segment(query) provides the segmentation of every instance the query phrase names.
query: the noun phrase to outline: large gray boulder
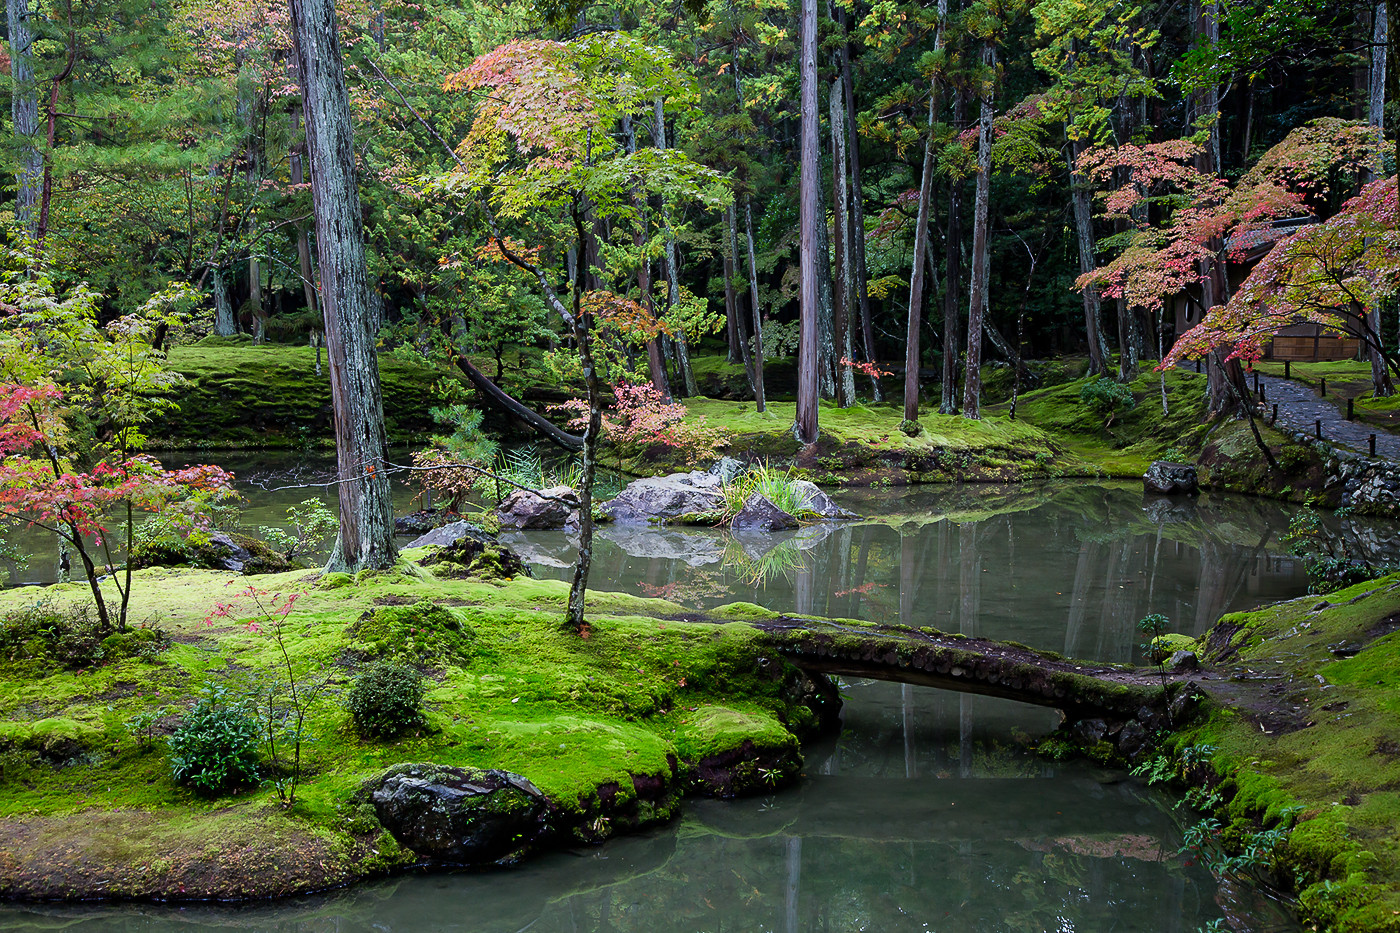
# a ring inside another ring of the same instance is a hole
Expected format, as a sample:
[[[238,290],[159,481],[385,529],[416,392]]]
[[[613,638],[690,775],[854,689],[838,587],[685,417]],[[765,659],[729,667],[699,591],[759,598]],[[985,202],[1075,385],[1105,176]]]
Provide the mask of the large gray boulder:
[[[724,507],[721,478],[718,474],[702,471],[694,471],[689,473],[639,479],[629,484],[613,499],[602,506],[602,511],[616,523],[635,525],[670,521],[683,515],[718,511]]]
[[[779,508],[770,500],[760,493],[754,492],[746,499],[743,508],[731,519],[730,529],[736,533],[759,531],[764,532],[774,532],[796,528],[800,524],[793,516]]]
[[[531,490],[517,489],[502,500],[496,511],[503,528],[531,529],[557,529],[566,527],[572,519],[576,521],[579,503],[577,493],[570,487],[562,485],[535,492]]]
[[[511,863],[544,840],[548,834],[547,813],[550,805],[546,796],[527,779],[508,771],[459,768],[430,764],[398,764],[363,788],[379,819],[399,843],[423,857],[454,864],[471,865]]]
[[[1194,494],[1198,492],[1198,482],[1197,471],[1194,465],[1176,463],[1165,461],[1154,461],[1143,477],[1145,492],[1164,495],[1185,494]]]
[[[814,483],[807,480],[794,480],[791,485],[803,496],[802,511],[808,512],[824,519],[854,519],[860,517],[854,513],[839,506],[824,492]]]
[[[434,529],[416,538],[405,546],[411,548],[428,546],[445,547],[452,545],[464,539],[469,539],[483,545],[494,544],[496,539],[478,525],[465,521],[457,521]]]

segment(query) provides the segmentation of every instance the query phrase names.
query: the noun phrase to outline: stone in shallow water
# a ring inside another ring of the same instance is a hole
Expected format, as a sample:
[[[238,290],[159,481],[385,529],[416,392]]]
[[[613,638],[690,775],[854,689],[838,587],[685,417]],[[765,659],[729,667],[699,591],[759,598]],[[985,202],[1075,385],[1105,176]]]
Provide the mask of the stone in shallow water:
[[[1145,492],[1167,495],[1180,494],[1194,494],[1199,491],[1196,466],[1165,461],[1154,461],[1143,477]]]
[[[803,496],[803,509],[825,519],[854,519],[860,517],[854,513],[839,506],[824,492],[815,484],[807,480],[797,480],[792,483],[795,490]]]
[[[547,838],[548,798],[527,779],[507,771],[449,767],[433,764],[405,764],[396,766],[364,787],[380,821],[400,843],[425,858],[462,865],[496,864],[514,861]]]
[[[732,518],[730,526],[734,532],[754,531],[771,532],[795,528],[800,524],[793,516],[779,508],[761,493],[755,492],[746,499],[743,508]]]
[[[497,508],[497,514],[503,527],[523,529],[563,529],[576,515],[578,507],[577,493],[570,487],[561,485],[542,490],[538,494],[531,490],[517,490],[508,495]]]
[[[721,489],[722,484],[719,476],[708,472],[695,471],[689,473],[639,479],[630,483],[613,499],[602,506],[602,511],[619,524],[643,524],[668,521],[683,515],[713,512],[724,509],[724,499]]]
[[[470,539],[484,545],[495,543],[495,538],[479,526],[466,521],[457,521],[432,530],[411,541],[406,547],[411,548],[429,546],[447,547],[463,539]]]

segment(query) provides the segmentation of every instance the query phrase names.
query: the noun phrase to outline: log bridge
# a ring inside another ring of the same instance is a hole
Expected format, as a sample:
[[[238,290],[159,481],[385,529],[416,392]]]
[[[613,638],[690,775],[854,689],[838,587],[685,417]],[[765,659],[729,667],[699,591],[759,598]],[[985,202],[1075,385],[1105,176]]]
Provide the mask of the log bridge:
[[[1118,721],[1144,718],[1140,713],[1161,710],[1164,703],[1163,676],[1156,668],[1137,668],[1078,661],[1018,644],[901,625],[877,625],[782,616],[752,623],[767,634],[775,650],[796,666],[809,672],[899,682],[1005,698],[1063,710],[1069,722],[1087,719]],[[1195,672],[1167,671],[1165,681],[1168,688],[1198,676]]]

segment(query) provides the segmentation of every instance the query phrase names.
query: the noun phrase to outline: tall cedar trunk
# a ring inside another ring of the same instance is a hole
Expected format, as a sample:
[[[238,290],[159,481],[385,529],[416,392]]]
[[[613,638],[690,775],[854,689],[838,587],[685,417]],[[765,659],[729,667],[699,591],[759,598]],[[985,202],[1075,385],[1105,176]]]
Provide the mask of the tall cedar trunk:
[[[726,332],[726,362],[732,364],[740,360],[740,338],[737,326],[737,311],[735,302],[734,269],[734,256],[726,248],[722,252],[722,272],[724,280],[724,293]],[[730,209],[726,209],[727,216]]]
[[[833,194],[835,281],[833,292],[833,337],[836,361],[836,398],[840,407],[847,408],[854,404],[854,372],[850,365],[841,365],[841,360],[851,361],[853,355],[851,328],[854,306],[847,178],[847,163],[844,97],[839,77],[831,81],[828,100],[833,161]]]
[[[351,118],[333,0],[290,0],[291,20],[302,85],[328,356],[337,448],[340,519],[338,538],[326,571],[356,572],[362,569],[386,569],[396,557],[392,504],[387,473],[381,468],[386,444],[378,365],[371,328],[370,294],[355,169]]]
[[[833,338],[833,314],[834,308],[829,237],[824,212],[818,214],[817,228],[814,232],[817,260],[818,298],[819,372],[821,397],[830,398],[835,395],[835,346]]]
[[[1386,70],[1386,60],[1389,44],[1388,4],[1382,0],[1374,8],[1372,21],[1367,118],[1369,125],[1377,127],[1377,144],[1383,143]],[[1377,397],[1386,397],[1396,394],[1389,374],[1380,342],[1381,330],[1379,307],[1374,304],[1367,312],[1367,327],[1374,338],[1368,347],[1373,383],[1373,394]]]
[[[853,266],[864,358],[871,363],[876,363],[874,338],[868,289],[868,272],[862,178],[851,60],[852,44],[849,39],[850,29],[850,15],[842,10],[841,21],[848,40],[841,48],[841,76],[845,101],[851,210],[850,241],[853,248],[851,259]],[[871,376],[873,400],[877,402],[883,401],[884,393],[878,376]]]
[[[296,237],[299,274],[302,284],[304,300],[307,311],[316,314],[319,307],[316,295],[316,286],[312,262],[308,229],[305,223],[298,223]],[[293,107],[291,114],[292,128],[294,143],[289,153],[289,168],[291,184],[297,186],[304,183],[302,144],[294,139],[301,133],[301,108]]]
[[[668,311],[676,306],[679,296],[679,275],[676,243],[670,235],[669,215],[663,207],[663,222],[666,228],[665,254],[668,282]],[[684,334],[678,333],[673,341],[676,353],[678,366],[686,395],[695,396],[699,394],[689,357],[688,348]],[[654,101],[654,140],[657,148],[663,150],[667,148],[664,101],[658,96]]]
[[[39,147],[38,90],[34,78],[32,60],[33,33],[29,22],[31,15],[29,0],[7,0],[8,27],[11,58],[12,116],[14,137],[17,153],[15,218],[32,239],[37,239],[38,218],[35,210],[43,183],[44,167],[44,151]]]
[[[1072,140],[1070,146],[1069,163],[1073,212],[1078,250],[1080,274],[1092,272],[1097,266],[1091,202],[1092,190],[1088,179],[1076,170],[1078,158],[1088,146],[1083,140]],[[1100,299],[1097,286],[1090,285],[1082,291],[1086,336],[1089,353],[1089,375],[1100,375],[1107,371],[1108,350],[1103,331]]]
[[[742,295],[740,287],[735,284],[740,264],[740,258],[737,233],[737,205],[731,202],[726,209],[727,252],[728,267],[726,274],[727,293],[733,293],[734,315],[741,361],[751,390],[757,393],[753,363],[748,336],[744,322]]]
[[[954,176],[949,183],[948,221],[945,242],[945,263],[943,356],[940,410],[941,414],[956,414],[958,410],[957,387],[959,334],[959,305],[962,264],[962,183]],[[954,126],[962,126],[965,95],[960,91],[954,99]]]
[[[988,226],[991,162],[991,133],[993,117],[992,93],[996,64],[996,51],[990,42],[984,42],[982,56],[984,67],[990,72],[981,101],[978,143],[978,170],[976,185],[972,255],[972,272],[969,307],[968,334],[963,402],[963,416],[970,419],[980,419],[980,374],[982,339],[982,324],[988,302],[989,269]]]
[[[211,270],[213,296],[215,308],[214,327],[214,334],[218,336],[233,336],[237,330],[236,321],[223,270],[216,267]]]
[[[800,259],[800,329],[797,395],[794,434],[801,444],[814,444],[819,436],[818,408],[819,400],[818,364],[819,336],[817,227],[823,223],[819,193],[818,126],[819,119],[816,57],[817,45],[817,21],[816,0],[801,0],[800,77],[800,174],[799,197]]]
[[[749,200],[745,196],[744,206],[747,252],[748,256],[750,293],[753,327],[753,367],[756,408],[759,413],[766,411],[766,401],[764,377],[764,355],[762,329],[762,317],[758,285],[758,277],[751,207]]]
[[[926,139],[922,164],[919,201],[916,215],[909,303],[906,330],[906,347],[904,399],[904,420],[917,422],[919,405],[919,371],[922,357],[921,344],[921,330],[924,302],[926,244],[929,237],[929,220],[935,159],[934,127],[939,101],[939,85],[936,77],[930,81]],[[942,49],[944,22],[947,10],[947,0],[939,0],[939,21],[935,36],[935,53]]]

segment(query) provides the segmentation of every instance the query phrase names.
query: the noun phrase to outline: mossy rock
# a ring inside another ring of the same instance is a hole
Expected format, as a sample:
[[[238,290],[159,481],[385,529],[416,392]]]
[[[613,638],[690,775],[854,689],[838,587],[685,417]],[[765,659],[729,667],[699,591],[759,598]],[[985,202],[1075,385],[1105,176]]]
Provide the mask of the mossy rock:
[[[129,629],[109,635],[102,641],[103,657],[105,661],[112,663],[131,658],[154,660],[156,656],[170,646],[170,639],[163,630],[156,628],[143,627]]]
[[[447,663],[462,665],[469,663],[476,653],[478,637],[474,629],[464,623],[449,609],[424,598],[414,604],[385,606],[367,613],[351,626],[349,633],[353,641],[351,652],[364,658],[398,660],[413,665]]]
[[[37,753],[50,763],[63,763],[82,756],[96,746],[103,736],[103,732],[90,724],[67,718],[53,717],[30,723],[0,721],[0,750],[14,749]]]

